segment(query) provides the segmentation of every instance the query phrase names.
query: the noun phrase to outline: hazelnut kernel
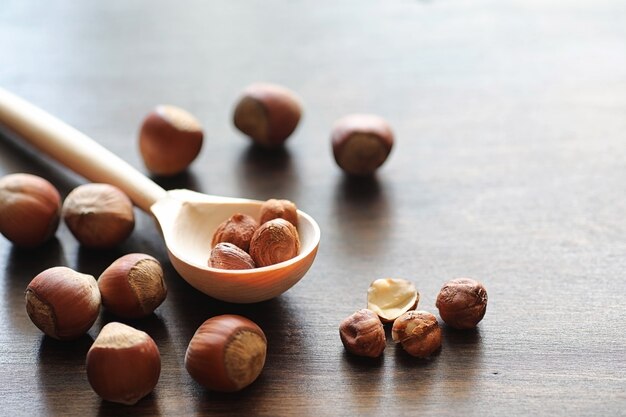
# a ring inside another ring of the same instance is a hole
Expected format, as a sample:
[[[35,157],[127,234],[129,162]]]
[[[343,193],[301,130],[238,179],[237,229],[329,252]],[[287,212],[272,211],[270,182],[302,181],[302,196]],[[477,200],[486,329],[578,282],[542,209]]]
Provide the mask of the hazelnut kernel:
[[[458,278],[446,282],[441,289],[437,297],[436,305],[439,311],[440,316],[446,324],[454,328],[461,329],[470,329],[475,328],[485,315],[488,299],[486,290],[482,283],[469,278]]]
[[[337,165],[350,175],[365,176],[373,174],[386,160],[393,146],[394,138],[390,127],[384,119],[378,116],[369,114],[354,114],[343,117],[336,122],[332,130],[331,139],[333,152]]]
[[[212,246],[214,246],[221,242],[227,242],[235,245],[247,252],[250,246],[250,242],[254,233],[259,226],[257,220],[246,214],[236,213],[219,225],[214,234],[212,240]]]
[[[340,337],[345,349],[349,352],[356,355],[375,358],[380,356],[384,351],[386,344],[386,338],[384,328],[377,314],[368,309],[361,309],[342,321],[339,327]]]
[[[111,322],[104,326],[88,352],[86,360],[87,377],[92,388],[99,396],[105,400],[128,405],[133,405],[152,391],[157,384],[160,374],[161,366],[160,353],[154,341],[148,334],[121,323]]]
[[[413,283],[405,279],[391,278],[385,278],[373,281],[370,285],[367,292],[367,304],[368,308],[378,314],[383,323],[388,323],[393,321],[398,317],[407,311],[415,309],[419,301],[419,295]]]
[[[395,343],[400,343],[405,351],[413,356],[421,358],[427,358],[435,352],[441,347],[441,330],[434,315],[425,311],[408,311],[396,319],[393,324],[392,331],[392,338]]]
[[[89,330],[97,318],[100,310],[101,298],[95,278],[90,275],[80,273],[66,267],[52,267],[35,276],[28,286],[25,293],[26,310],[32,322],[45,334],[58,340],[69,340],[78,338]]]
[[[243,250],[232,243],[224,242],[219,243],[211,250],[208,265],[210,267],[219,269],[238,270],[255,268],[254,262],[248,253]]]
[[[287,220],[281,218],[277,218],[269,221],[260,226],[255,232],[251,239],[249,252],[256,265],[260,267],[276,264],[293,258],[298,255],[300,247],[300,242],[298,232],[295,226]]]
[[[111,248],[123,242],[133,231],[135,222],[132,202],[126,194],[118,188],[108,184],[88,183],[77,187],[69,193],[63,204],[62,212],[63,218],[71,232],[80,243],[87,247],[99,249]]]
[[[260,214],[260,225],[270,220],[277,218],[282,218],[290,222],[296,227],[298,224],[298,217],[297,208],[295,204],[289,200],[281,199],[271,199],[266,201],[261,205]]]
[[[265,363],[267,347],[267,340],[261,328],[249,319],[235,315],[220,315],[206,320],[196,331],[189,344],[185,357],[185,367],[194,380],[208,389],[223,392],[232,392],[241,390],[255,381],[260,374]]]
[[[0,178],[0,233],[17,246],[24,247],[36,247],[49,240],[55,233],[59,224],[61,208],[61,198],[57,189],[48,181],[38,176],[22,173],[8,175]]]
[[[265,147],[276,147],[283,144],[296,128],[301,117],[302,110],[299,98],[293,92],[286,88],[278,85],[265,83],[257,83],[251,85],[244,90],[235,107],[233,117],[235,127],[248,136],[256,143]]]
[[[186,169],[193,162],[200,152],[203,141],[203,132],[200,124],[195,117],[183,109],[169,105],[160,105],[146,116],[142,124],[139,135],[139,146],[141,155],[148,170],[155,174],[166,176],[178,174]]]
[[[132,253],[121,257],[114,261],[98,278],[98,286],[100,290],[104,307],[119,317],[128,318],[141,318],[149,315],[165,300],[167,291],[163,276],[163,271],[159,262],[151,256],[140,253]]]

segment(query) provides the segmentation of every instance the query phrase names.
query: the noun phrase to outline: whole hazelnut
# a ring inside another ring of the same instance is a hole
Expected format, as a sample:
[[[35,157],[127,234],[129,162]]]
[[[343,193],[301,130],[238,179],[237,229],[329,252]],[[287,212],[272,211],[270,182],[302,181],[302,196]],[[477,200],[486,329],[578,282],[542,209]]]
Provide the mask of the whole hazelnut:
[[[373,281],[370,285],[367,292],[367,308],[375,312],[383,323],[388,323],[393,321],[407,311],[415,309],[419,301],[419,294],[414,284],[406,279],[394,278],[384,278]]]
[[[241,390],[257,379],[263,369],[266,357],[267,341],[264,333],[258,325],[246,318],[235,315],[221,315],[206,320],[196,331],[189,344],[185,357],[185,367],[193,379],[208,389],[223,392],[232,392]]]
[[[295,226],[287,220],[281,218],[277,218],[264,223],[255,232],[250,242],[250,254],[256,265],[260,267],[276,264],[293,258],[298,255],[300,247],[300,242],[298,232]]]
[[[98,278],[98,283],[104,307],[119,317],[128,318],[141,318],[149,315],[165,300],[167,291],[163,276],[163,271],[159,262],[151,256],[140,253],[132,253],[121,257],[113,262]]]
[[[256,143],[265,147],[275,147],[283,144],[296,128],[302,113],[300,102],[295,93],[284,87],[277,85],[265,83],[256,83],[246,87],[234,109],[234,124],[242,132],[247,135]]]
[[[343,344],[346,350],[351,353],[359,356],[372,357],[379,357],[384,351],[386,344],[386,337],[383,325],[377,314],[368,309],[361,309],[342,321],[339,327],[340,337]]]
[[[160,105],[146,116],[141,127],[139,135],[139,146],[141,155],[148,170],[157,175],[168,176],[177,174],[185,170],[197,156],[201,149],[203,141],[203,132],[200,124],[193,115],[182,109],[171,105]]]
[[[52,184],[43,178],[34,175],[22,173],[6,175],[0,179],[0,232],[16,246],[25,247],[33,247],[41,245],[52,237],[56,231],[60,220],[61,202],[60,194]]]
[[[350,175],[361,176],[371,175],[384,163],[392,149],[394,141],[392,130],[386,121],[379,116],[367,114],[354,114],[343,117],[336,122],[332,130],[331,139],[334,157],[338,166]]]
[[[214,246],[221,242],[227,242],[235,245],[247,252],[249,250],[250,242],[254,233],[259,226],[257,221],[249,215],[238,213],[236,213],[220,224],[214,233],[212,241],[212,246]]]
[[[132,203],[128,196],[118,188],[108,184],[88,183],[77,187],[69,193],[63,204],[62,211],[63,218],[70,231],[81,244],[87,247],[99,249],[111,248],[121,243],[132,233],[135,223]]]
[[[210,267],[219,269],[238,270],[255,268],[254,262],[249,254],[232,243],[224,242],[219,243],[211,250],[208,265]]]
[[[436,305],[439,310],[439,314],[446,324],[454,328],[461,329],[470,329],[475,328],[485,315],[488,299],[486,290],[482,283],[469,278],[458,278],[446,282],[441,289],[437,297]]]
[[[298,218],[297,207],[292,201],[283,199],[270,199],[261,204],[260,215],[260,225],[270,220],[277,218],[282,218],[290,222],[296,227],[298,224]]]
[[[97,318],[100,310],[101,298],[95,278],[90,275],[80,273],[66,267],[53,267],[38,274],[29,284],[25,293],[26,311],[32,322],[45,334],[58,340],[69,340],[78,338],[89,330]]]
[[[405,351],[413,356],[421,358],[426,358],[441,348],[441,330],[438,324],[436,317],[429,312],[412,310],[405,313],[395,320],[392,327],[392,338],[395,343],[400,343]]]
[[[104,326],[88,352],[86,359],[86,368],[88,380],[94,391],[104,400],[129,405],[133,405],[152,391],[157,384],[160,374],[161,366],[160,353],[154,341],[148,334],[121,323],[111,322]]]

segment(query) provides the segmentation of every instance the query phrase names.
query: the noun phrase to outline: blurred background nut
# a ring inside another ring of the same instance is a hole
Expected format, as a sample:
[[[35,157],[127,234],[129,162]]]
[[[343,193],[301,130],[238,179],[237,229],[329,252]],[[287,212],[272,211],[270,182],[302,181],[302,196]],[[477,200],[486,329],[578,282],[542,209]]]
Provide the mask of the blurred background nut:
[[[56,188],[48,181],[38,176],[22,173],[8,175],[0,178],[0,232],[10,241],[17,246],[24,247],[33,247],[38,246],[49,240],[55,233],[59,224],[61,208],[61,197]]]
[[[169,105],[160,105],[146,116],[141,127],[139,135],[139,146],[141,155],[148,170],[155,174],[163,176],[175,175],[187,169],[200,152],[203,141],[203,132],[200,124],[193,115],[181,108]]]
[[[252,237],[259,225],[255,219],[246,214],[236,213],[220,224],[214,233],[212,241],[212,247],[222,242],[227,242],[235,245],[247,252],[249,251],[250,243]]]
[[[64,220],[71,232],[80,243],[87,247],[99,249],[111,248],[123,242],[133,231],[135,222],[132,202],[127,195],[118,188],[109,184],[89,183],[78,186],[70,192],[63,203],[62,214]]]
[[[405,312],[416,308],[419,301],[419,295],[413,283],[405,279],[393,278],[384,278],[373,281],[370,285],[367,292],[367,307],[378,315],[383,323],[388,323],[393,321]]]
[[[482,320],[486,312],[487,302],[488,299],[486,290],[482,283],[469,278],[458,278],[446,282],[441,289],[437,297],[436,305],[439,310],[439,314],[446,324],[454,328],[461,329],[472,329]]]
[[[283,199],[269,199],[262,204],[260,211],[260,225],[270,220],[277,218],[282,218],[290,222],[296,227],[298,224],[297,206],[292,201]]]
[[[248,136],[256,143],[265,147],[276,147],[282,145],[297,127],[302,113],[300,101],[295,93],[282,86],[266,83],[256,83],[247,87],[242,93],[235,107],[233,117],[235,127]]]
[[[298,232],[295,226],[287,220],[281,218],[277,218],[264,223],[255,232],[250,242],[250,250],[249,252],[257,267],[267,266],[279,263],[293,258],[298,255],[300,248],[300,242]]]
[[[425,311],[408,311],[396,319],[393,324],[392,331],[392,338],[395,343],[400,343],[405,351],[410,355],[421,358],[427,358],[441,348],[441,330],[438,324],[436,317],[430,313]]]
[[[386,338],[384,328],[377,314],[370,310],[366,309],[361,309],[342,321],[339,327],[340,338],[346,350],[355,355],[375,358],[380,356],[384,351],[386,344]]]

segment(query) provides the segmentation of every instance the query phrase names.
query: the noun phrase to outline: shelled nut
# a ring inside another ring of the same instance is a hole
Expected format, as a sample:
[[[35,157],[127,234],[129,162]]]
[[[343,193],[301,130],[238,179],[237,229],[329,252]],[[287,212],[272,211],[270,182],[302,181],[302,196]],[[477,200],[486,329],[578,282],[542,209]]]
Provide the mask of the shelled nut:
[[[219,225],[214,234],[212,240],[212,247],[222,242],[227,242],[235,245],[247,252],[249,252],[250,242],[254,233],[259,226],[258,222],[252,217],[246,214],[236,213]]]
[[[385,332],[382,324],[377,314],[368,309],[361,309],[343,320],[339,326],[340,338],[346,350],[355,355],[375,358],[380,356],[384,351],[386,344]]]
[[[223,242],[219,243],[211,250],[209,259],[208,266],[219,269],[238,270],[255,268],[255,263],[248,253],[231,243]]]
[[[298,218],[297,207],[292,201],[283,199],[270,199],[261,204],[260,215],[260,225],[270,220],[277,218],[282,218],[290,222],[296,227],[298,224]]]
[[[293,258],[299,253],[300,243],[298,232],[295,226],[287,220],[281,218],[277,218],[269,221],[261,225],[255,232],[251,239],[249,252],[256,265],[259,267],[267,266],[282,262]]]
[[[427,358],[435,352],[441,347],[441,330],[434,315],[425,311],[408,311],[396,319],[393,324],[392,331],[392,338],[395,343],[400,343],[405,351],[413,356],[421,358]]]
[[[457,329],[473,329],[482,320],[485,314],[487,305],[488,298],[486,290],[482,283],[469,278],[458,278],[446,282],[441,289],[437,297],[436,305],[439,310],[439,314],[446,324]]]
[[[393,321],[407,311],[415,309],[419,301],[419,295],[413,283],[405,279],[391,278],[386,278],[373,281],[370,285],[367,292],[367,308],[377,313],[383,323],[387,323]]]

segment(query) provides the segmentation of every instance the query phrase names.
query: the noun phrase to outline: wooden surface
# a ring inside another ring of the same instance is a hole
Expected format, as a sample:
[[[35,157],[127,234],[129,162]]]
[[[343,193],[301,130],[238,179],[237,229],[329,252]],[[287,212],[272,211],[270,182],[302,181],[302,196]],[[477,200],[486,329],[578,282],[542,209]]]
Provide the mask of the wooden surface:
[[[18,250],[0,237],[0,415],[298,415],[626,415],[626,304],[624,300],[626,256],[626,6],[622,0],[582,1],[465,0],[324,2],[282,1],[100,2],[2,0],[0,4],[0,85],[64,119],[143,171],[135,137],[142,118],[155,105],[168,102],[193,112],[205,126],[206,140],[201,155],[186,174],[158,182],[166,188],[184,187],[218,195],[263,199],[273,197],[290,198],[318,220],[323,233],[318,258],[305,278],[282,297],[256,305],[218,303],[192,289],[172,269],[153,221],[139,210],[132,238],[114,251],[100,252],[81,249],[63,224],[51,243],[35,251]],[[74,343],[61,343],[43,337],[27,318],[22,293],[33,276],[47,267],[65,265],[96,276],[118,256],[140,250],[163,261],[170,295],[153,317],[129,323],[152,334],[162,353],[163,369],[156,391],[131,409],[102,401],[89,389],[84,368],[85,353],[105,322],[116,319],[103,313],[87,336]],[[388,276],[412,279],[421,293],[420,308],[437,313],[433,303],[441,284],[450,277],[469,276],[483,281],[489,293],[488,313],[475,332],[460,332],[445,328],[442,353],[429,360],[414,360],[390,342],[381,361],[362,360],[345,354],[338,335],[338,322],[364,305],[367,286],[374,279]],[[239,313],[256,321],[267,333],[270,354],[260,379],[242,393],[225,395],[204,391],[185,372],[182,361],[190,337],[205,319],[220,313]],[[239,90],[254,81],[278,82],[300,93],[306,115],[284,150],[272,153],[257,150],[231,126],[231,111]],[[356,181],[345,177],[333,162],[328,135],[333,121],[350,112],[374,112],[390,120],[398,142],[386,164],[372,180]],[[0,173],[29,172],[48,178],[65,195],[84,180],[21,144],[15,136],[3,130],[0,136]]]

